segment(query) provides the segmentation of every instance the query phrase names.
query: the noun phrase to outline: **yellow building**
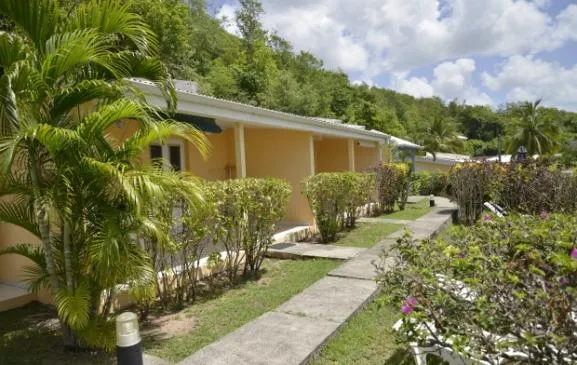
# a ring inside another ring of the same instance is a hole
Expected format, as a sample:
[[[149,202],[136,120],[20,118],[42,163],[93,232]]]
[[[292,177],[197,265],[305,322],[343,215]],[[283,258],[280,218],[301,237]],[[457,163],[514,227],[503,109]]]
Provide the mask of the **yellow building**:
[[[234,178],[271,176],[285,179],[290,183],[293,190],[283,224],[313,225],[313,217],[305,197],[301,193],[300,184],[303,179],[318,172],[361,171],[385,160],[390,136],[374,130],[367,130],[360,126],[349,125],[336,120],[299,116],[201,95],[192,91],[179,88],[177,83],[177,119],[192,123],[205,132],[211,144],[211,152],[205,161],[199,152],[185,141],[176,138],[163,145],[152,144],[148,152],[141,157],[145,161],[151,158],[164,158],[177,169],[189,171],[196,176],[209,180],[220,180]],[[0,256],[0,311],[19,306],[38,298],[28,292],[23,284],[22,267],[32,263],[21,257],[14,255]],[[0,224],[0,248],[24,242],[37,242],[38,240],[30,234],[10,224]],[[165,107],[166,101],[160,90],[152,83],[140,80],[131,80],[152,106]],[[138,121],[118,121],[109,133],[120,140],[129,136],[138,129]]]

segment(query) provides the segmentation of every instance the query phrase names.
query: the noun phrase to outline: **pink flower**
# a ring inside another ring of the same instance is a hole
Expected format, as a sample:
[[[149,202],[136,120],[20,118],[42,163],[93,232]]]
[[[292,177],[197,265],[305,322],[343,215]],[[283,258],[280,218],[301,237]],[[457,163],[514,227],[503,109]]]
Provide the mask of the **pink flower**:
[[[409,297],[405,299],[405,304],[410,306],[413,307],[417,305],[418,303],[417,299],[414,297]]]
[[[466,257],[466,253],[465,252],[461,252],[456,256],[459,258],[464,258]]]
[[[571,252],[571,256],[573,259],[577,259],[577,248],[573,248]]]
[[[403,305],[401,309],[402,313],[407,314],[411,313],[413,310],[413,308],[409,305]]]
[[[487,222],[492,221],[492,217],[488,214],[486,214],[483,218],[484,221]]]
[[[560,285],[567,285],[569,282],[569,280],[565,277],[561,277],[559,280]]]
[[[550,215],[549,214],[548,212],[544,211],[543,210],[540,214],[540,218],[543,219],[548,219]]]

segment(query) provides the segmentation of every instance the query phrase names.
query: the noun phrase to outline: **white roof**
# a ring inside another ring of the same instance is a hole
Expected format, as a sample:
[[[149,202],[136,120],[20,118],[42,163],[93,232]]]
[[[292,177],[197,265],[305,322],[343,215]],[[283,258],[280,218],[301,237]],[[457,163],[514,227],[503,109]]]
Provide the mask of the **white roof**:
[[[436,152],[436,160],[433,160],[433,156],[431,153],[427,152],[425,156],[417,156],[416,159],[418,161],[423,161],[435,163],[445,165],[452,165],[456,163],[466,162],[471,161],[470,157],[468,155],[464,155],[453,153]]]
[[[390,139],[391,143],[396,146],[400,148],[406,148],[410,149],[419,150],[423,149],[423,147],[406,140],[397,137],[391,136]]]
[[[204,95],[188,90],[177,88],[183,83],[177,83],[176,90],[178,103],[177,108],[179,113],[199,115],[223,121],[234,122],[241,122],[250,125],[306,131],[324,135],[384,143],[390,140],[391,136],[376,130],[368,130],[363,126],[347,124],[337,119],[310,117],[277,111]],[[128,79],[143,93],[150,104],[159,107],[166,107],[166,101],[160,89],[152,82],[142,79],[132,78]]]

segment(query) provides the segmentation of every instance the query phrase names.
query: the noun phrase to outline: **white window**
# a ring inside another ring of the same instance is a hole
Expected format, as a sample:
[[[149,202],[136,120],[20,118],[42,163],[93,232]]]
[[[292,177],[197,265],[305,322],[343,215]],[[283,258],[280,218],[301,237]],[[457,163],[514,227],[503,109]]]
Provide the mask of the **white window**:
[[[180,171],[184,170],[185,163],[184,158],[184,147],[181,141],[172,140],[164,144],[155,143],[150,145],[150,159],[158,161],[163,161],[163,167],[171,167],[176,171]]]

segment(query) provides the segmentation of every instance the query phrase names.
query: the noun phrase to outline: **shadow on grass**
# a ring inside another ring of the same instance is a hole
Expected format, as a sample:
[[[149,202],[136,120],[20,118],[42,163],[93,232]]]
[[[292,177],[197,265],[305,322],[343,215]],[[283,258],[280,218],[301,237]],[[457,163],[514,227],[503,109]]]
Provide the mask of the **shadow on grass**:
[[[64,350],[59,324],[54,310],[39,303],[35,302],[26,306],[0,313],[0,365],[62,365],[66,364],[91,365],[106,365],[113,364],[112,356],[99,352],[72,353]]]
[[[382,365],[416,365],[412,355],[409,350],[405,349],[397,349]],[[444,361],[436,355],[429,355],[427,358],[427,365],[448,365],[448,363]]]

